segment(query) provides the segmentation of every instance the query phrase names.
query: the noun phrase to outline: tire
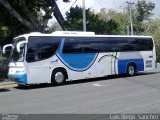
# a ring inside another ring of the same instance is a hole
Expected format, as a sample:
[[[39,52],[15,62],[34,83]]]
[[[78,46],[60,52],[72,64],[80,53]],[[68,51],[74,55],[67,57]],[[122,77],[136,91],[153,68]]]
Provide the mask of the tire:
[[[66,80],[66,72],[62,69],[57,69],[52,72],[52,76],[51,81],[53,84],[60,85],[64,84]]]
[[[134,64],[129,64],[127,68],[127,75],[130,76],[134,76],[136,72],[136,69]]]

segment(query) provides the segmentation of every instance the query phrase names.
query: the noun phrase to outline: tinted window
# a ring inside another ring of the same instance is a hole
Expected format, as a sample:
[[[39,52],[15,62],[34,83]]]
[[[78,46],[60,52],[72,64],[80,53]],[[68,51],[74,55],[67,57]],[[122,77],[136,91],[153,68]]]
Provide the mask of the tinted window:
[[[120,49],[118,50],[123,52],[124,51],[136,51],[134,42],[135,42],[134,38],[117,38],[119,41],[117,45],[117,47]]]
[[[110,38],[106,37],[108,38],[100,37],[102,38],[92,38],[88,39],[90,38],[85,38],[82,43],[82,45],[85,53],[86,52],[88,53],[93,52],[107,52],[120,51],[120,44],[121,44],[118,39],[114,38]]]
[[[120,38],[116,37],[118,38],[114,37],[116,38],[110,37],[106,37],[108,38],[98,38],[96,39],[100,42],[97,42],[97,46],[98,46],[100,52],[115,52],[122,51],[120,52],[131,51],[145,51],[152,50],[153,48],[153,43],[151,38],[131,38],[133,37],[129,38],[123,37]]]
[[[76,38],[72,37],[74,38],[65,38],[64,46],[63,49],[63,53],[82,53],[81,39],[80,38]]]
[[[148,38],[121,38],[119,48],[120,46],[120,51],[146,51],[154,49],[153,48],[153,44],[152,39]]]
[[[32,62],[46,59],[52,56],[57,50],[59,46],[60,40],[59,38],[51,37],[39,36],[37,37],[29,37],[29,41],[28,46],[27,54],[26,58],[27,62]]]
[[[82,42],[81,45],[83,49],[83,52],[88,53],[98,52],[99,51],[99,47],[102,47],[100,45],[102,44],[97,44],[101,42],[97,40],[98,39],[92,38],[86,37],[88,38],[82,38]]]
[[[119,39],[115,38],[109,38],[111,37],[107,38],[103,38],[104,43],[104,47],[107,48],[103,51],[101,52],[116,52],[120,51],[120,45],[123,43],[120,43]]]
[[[136,38],[135,41],[136,46],[135,44],[136,50],[143,51],[153,50],[153,42],[151,38]]]
[[[80,37],[78,38],[67,38],[65,41],[63,52],[66,53],[82,53],[82,52],[86,53],[109,52],[118,52],[135,51],[145,51],[152,50],[153,48],[153,43],[151,38],[145,38],[123,37],[88,37]]]

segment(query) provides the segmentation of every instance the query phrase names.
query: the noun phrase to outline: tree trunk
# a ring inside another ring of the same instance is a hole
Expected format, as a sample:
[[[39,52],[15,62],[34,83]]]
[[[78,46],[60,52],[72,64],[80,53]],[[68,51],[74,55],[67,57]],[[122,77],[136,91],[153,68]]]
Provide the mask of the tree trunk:
[[[39,20],[38,22],[37,17],[32,13],[34,12],[32,12],[26,7],[25,6],[22,10],[24,14],[25,13],[32,25],[34,29],[38,30],[41,26],[40,25]]]
[[[63,30],[67,30],[66,29],[64,25],[64,19],[58,7],[56,2],[54,1],[56,0],[50,0],[50,1],[54,15],[57,20],[59,24],[62,28]]]
[[[10,14],[19,20],[22,24],[31,29],[33,29],[33,27],[31,23],[27,20],[25,19],[19,14],[15,11],[15,8],[14,10],[10,4],[9,4],[8,0],[0,0],[0,4],[1,4],[7,9]]]

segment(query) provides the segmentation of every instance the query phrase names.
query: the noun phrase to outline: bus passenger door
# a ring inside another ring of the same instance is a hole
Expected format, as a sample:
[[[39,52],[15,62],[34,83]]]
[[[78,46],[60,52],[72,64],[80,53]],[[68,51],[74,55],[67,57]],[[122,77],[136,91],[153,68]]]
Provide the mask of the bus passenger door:
[[[50,67],[48,62],[50,61],[46,60],[41,60],[43,61],[39,61],[31,63],[27,63],[28,72],[28,76],[27,76],[29,81],[27,82],[32,83],[49,83],[51,82],[50,77]]]
[[[51,62],[53,58],[53,56],[59,47],[60,39],[55,37],[47,36],[32,36],[30,37],[29,38],[29,42],[27,47],[26,62],[27,60],[28,71],[29,75],[28,73],[29,81],[30,79],[32,83],[50,83],[51,81]]]
[[[115,72],[114,68],[116,68],[114,66],[115,62],[114,64],[114,59],[112,55],[113,54],[108,53],[108,54],[101,53],[98,58],[97,60],[96,69],[97,73],[97,77],[104,77],[108,75],[114,74],[114,70]]]

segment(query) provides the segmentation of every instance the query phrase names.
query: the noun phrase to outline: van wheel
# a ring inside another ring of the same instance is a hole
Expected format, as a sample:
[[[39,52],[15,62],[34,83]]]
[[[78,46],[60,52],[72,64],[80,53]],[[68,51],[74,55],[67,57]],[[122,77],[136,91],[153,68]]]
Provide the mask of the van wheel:
[[[64,70],[62,69],[57,69],[53,71],[51,81],[53,84],[60,85],[65,83],[66,79],[66,75]]]
[[[136,72],[136,69],[134,64],[129,64],[127,68],[127,75],[130,76],[134,76]]]

